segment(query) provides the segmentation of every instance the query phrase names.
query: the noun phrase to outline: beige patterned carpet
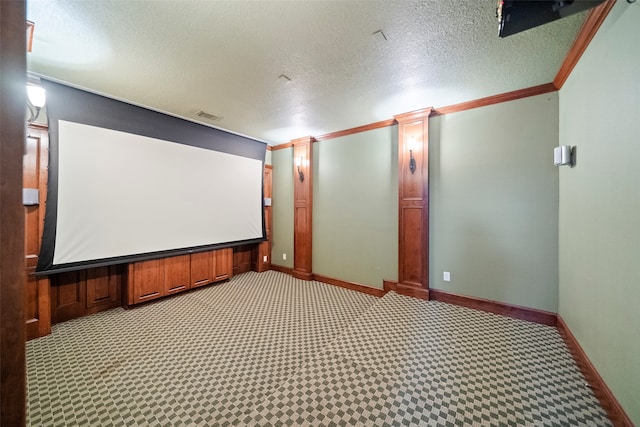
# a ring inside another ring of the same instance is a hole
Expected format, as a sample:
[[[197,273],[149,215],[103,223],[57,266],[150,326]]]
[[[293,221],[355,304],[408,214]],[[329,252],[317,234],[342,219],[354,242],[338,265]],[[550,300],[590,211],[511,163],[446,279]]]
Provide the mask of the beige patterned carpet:
[[[129,310],[117,309],[55,325],[51,335],[27,343],[29,426],[206,426],[221,425],[263,426],[300,425],[318,426],[503,425],[609,425],[609,420],[587,386],[556,329],[437,302],[421,301],[391,293],[379,298],[317,282],[300,281],[280,272],[244,273],[223,284],[212,286]]]

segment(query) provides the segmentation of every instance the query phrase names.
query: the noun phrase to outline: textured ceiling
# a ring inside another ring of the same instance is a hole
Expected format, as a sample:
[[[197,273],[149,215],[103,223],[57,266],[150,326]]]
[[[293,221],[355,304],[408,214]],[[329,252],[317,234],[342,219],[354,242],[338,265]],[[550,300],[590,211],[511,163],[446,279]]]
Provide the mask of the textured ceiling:
[[[552,82],[588,12],[584,12],[502,39],[497,36],[496,0],[354,1],[76,1],[29,0],[26,17],[36,23],[33,50],[28,56],[28,69],[34,73],[143,106],[277,144],[308,135],[319,135],[391,118],[397,114],[431,106],[439,107]],[[194,115],[201,109],[224,118],[214,123]],[[372,34],[381,29],[388,39]],[[282,73],[292,80],[278,78]]]

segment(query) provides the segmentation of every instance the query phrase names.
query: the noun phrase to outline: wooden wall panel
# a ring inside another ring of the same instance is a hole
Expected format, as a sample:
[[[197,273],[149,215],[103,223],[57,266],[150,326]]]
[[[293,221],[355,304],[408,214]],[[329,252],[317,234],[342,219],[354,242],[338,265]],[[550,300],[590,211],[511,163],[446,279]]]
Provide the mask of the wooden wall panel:
[[[109,266],[56,274],[51,276],[51,303],[50,307],[52,323],[57,323],[88,315],[113,308],[121,305],[122,291],[124,283],[124,266]]]
[[[33,275],[26,275],[24,285],[25,300],[26,338],[28,340],[47,335],[51,332],[51,323],[50,284],[48,278],[37,278]]]
[[[235,275],[244,273],[252,270],[252,261],[255,249],[255,245],[243,245],[232,248],[232,256],[233,274]]]
[[[422,236],[424,229],[424,223],[423,210],[421,207],[403,206],[401,211],[402,215],[401,220],[403,225],[402,230],[402,241],[403,255],[401,265],[402,270],[400,274],[403,278],[402,282],[404,283],[422,287],[425,282],[424,266],[426,262],[423,262],[424,248],[421,239],[417,239],[416,236]]]
[[[311,229],[309,208],[301,206],[295,206],[294,217],[297,232],[294,235],[294,271],[299,270],[303,273],[311,273],[312,269],[311,259],[308,255],[311,251]]]
[[[45,277],[36,278],[35,273],[39,256],[46,204],[48,153],[48,136],[47,129],[39,126],[29,126],[26,139],[25,154],[23,158],[23,188],[39,190],[39,205],[24,206],[25,224],[24,228],[25,244],[25,278],[24,285],[25,301],[24,299],[27,340],[50,334],[51,329],[51,308],[49,279]]]
[[[85,312],[86,300],[86,271],[74,271],[57,274],[51,278],[52,285],[51,290],[51,318],[53,323],[61,322],[83,316]]]
[[[294,157],[293,171],[294,175],[294,264],[293,275],[299,279],[308,280],[312,280],[312,201],[313,197],[312,192],[313,188],[312,181],[312,146],[313,138],[307,137],[292,141],[293,145]]]

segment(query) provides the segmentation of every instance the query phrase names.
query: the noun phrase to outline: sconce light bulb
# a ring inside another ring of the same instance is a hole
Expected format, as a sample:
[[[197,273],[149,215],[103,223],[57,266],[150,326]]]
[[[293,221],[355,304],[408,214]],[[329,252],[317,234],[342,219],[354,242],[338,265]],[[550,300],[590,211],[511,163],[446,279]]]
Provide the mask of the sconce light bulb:
[[[46,96],[45,91],[43,87],[39,86],[27,85],[27,95],[30,103],[36,108],[42,108],[45,104],[46,100]]]
[[[408,148],[411,153],[416,147],[416,144],[415,137],[413,136],[411,136],[408,141]]]

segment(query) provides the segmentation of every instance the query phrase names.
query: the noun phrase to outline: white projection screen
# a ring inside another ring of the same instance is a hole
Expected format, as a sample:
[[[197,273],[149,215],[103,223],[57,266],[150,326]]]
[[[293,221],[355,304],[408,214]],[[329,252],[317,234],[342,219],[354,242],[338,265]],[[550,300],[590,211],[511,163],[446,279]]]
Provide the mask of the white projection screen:
[[[262,161],[111,130],[63,121],[59,121],[59,158],[57,230],[53,264],[62,264],[243,240],[262,238]]]
[[[45,228],[38,271],[44,274],[161,257],[256,242],[264,240],[263,193],[264,144],[259,142],[54,83],[48,82],[47,89],[50,128],[50,165]],[[242,147],[246,139],[254,146],[249,151]],[[109,108],[96,108],[90,116],[92,102]]]

